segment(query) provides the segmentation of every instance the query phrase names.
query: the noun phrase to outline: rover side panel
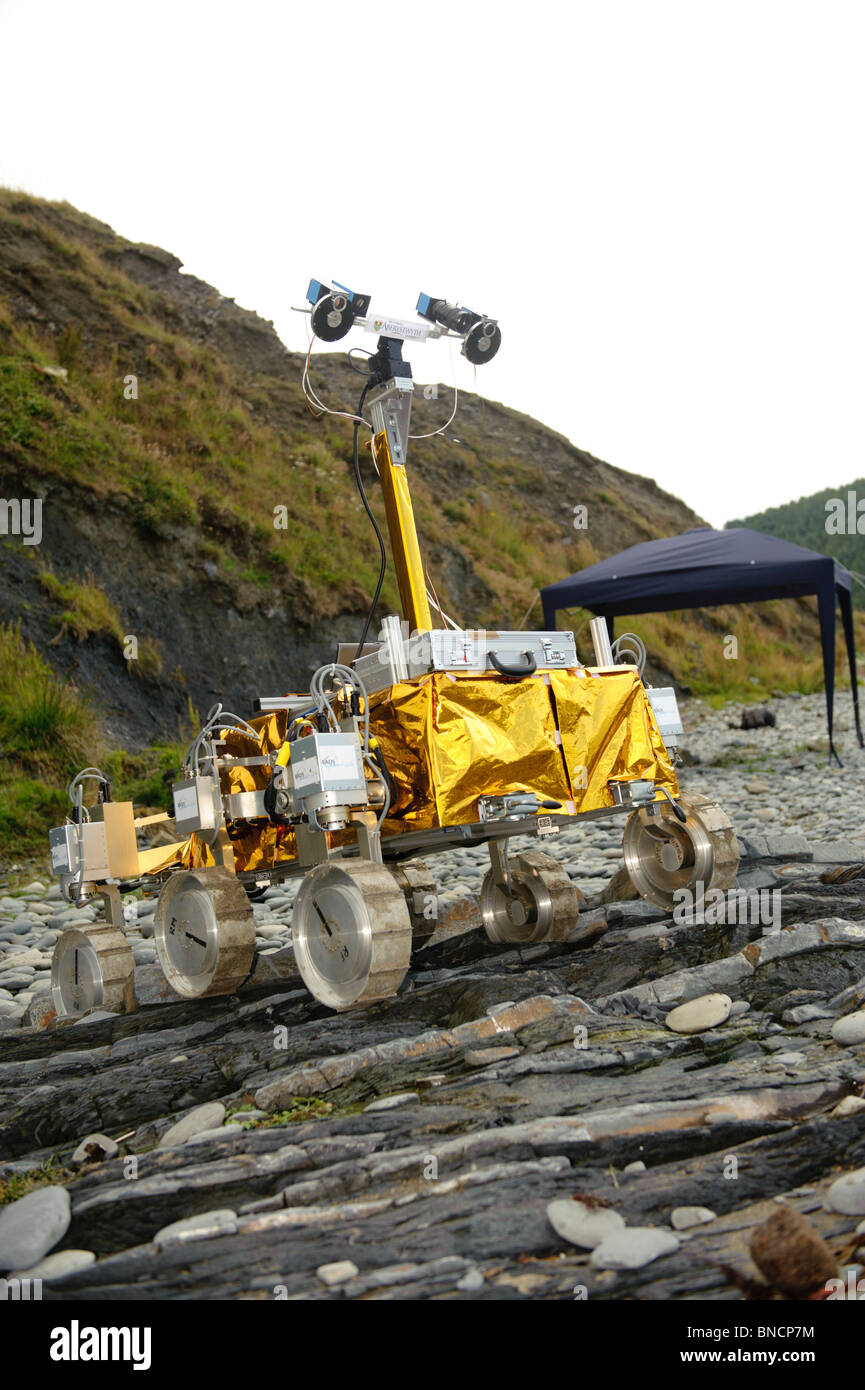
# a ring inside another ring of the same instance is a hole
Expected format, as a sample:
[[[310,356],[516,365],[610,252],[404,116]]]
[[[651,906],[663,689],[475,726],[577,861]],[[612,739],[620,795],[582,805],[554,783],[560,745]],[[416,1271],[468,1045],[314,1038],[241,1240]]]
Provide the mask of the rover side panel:
[[[645,778],[667,788],[672,796],[678,796],[678,783],[643,683],[635,669],[623,669],[596,675],[588,668],[583,673],[551,671],[549,675],[571,786],[571,795],[578,813],[614,805],[608,778]]]

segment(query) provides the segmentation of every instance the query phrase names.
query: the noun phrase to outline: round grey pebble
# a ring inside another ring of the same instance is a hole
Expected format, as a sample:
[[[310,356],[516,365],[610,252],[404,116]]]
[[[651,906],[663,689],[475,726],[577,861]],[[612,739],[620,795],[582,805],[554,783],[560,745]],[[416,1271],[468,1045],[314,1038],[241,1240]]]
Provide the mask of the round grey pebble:
[[[833,1039],[843,1046],[850,1046],[865,1042],[865,1008],[837,1020],[833,1025],[831,1031]]]
[[[14,1272],[17,1278],[39,1279],[45,1282],[57,1280],[91,1266],[96,1260],[95,1252],[75,1249],[68,1249],[47,1256],[37,1264],[28,1269]]]
[[[625,1222],[621,1215],[611,1208],[603,1207],[592,1208],[581,1201],[566,1198],[555,1200],[549,1203],[546,1210],[548,1219],[556,1232],[571,1244],[587,1249],[594,1249],[607,1238],[625,1229]]]
[[[179,1220],[160,1229],[153,1237],[153,1243],[160,1247],[190,1239],[202,1239],[214,1236],[235,1234],[237,1227],[237,1215],[232,1209],[217,1209]]]
[[[471,1292],[480,1290],[484,1285],[484,1277],[481,1271],[476,1267],[471,1267],[457,1282],[456,1287],[462,1291]]]
[[[64,1187],[46,1186],[30,1193],[0,1211],[0,1270],[27,1268],[38,1263],[65,1235],[71,1220],[71,1205],[68,1192]]]
[[[622,1231],[612,1234],[593,1250],[590,1263],[597,1268],[618,1270],[640,1268],[660,1257],[675,1252],[681,1243],[673,1232],[654,1228],[627,1227]]]
[[[243,1134],[245,1132],[241,1123],[227,1123],[220,1126],[200,1131],[187,1139],[184,1144],[189,1145]]]
[[[158,1148],[166,1148],[182,1145],[189,1138],[196,1134],[221,1125],[225,1117],[225,1106],[220,1102],[209,1102],[195,1108],[169,1128],[159,1141]]]
[[[405,1092],[381,1098],[364,1107],[364,1113],[394,1109],[404,1106],[419,1103],[420,1098],[417,1092]]]

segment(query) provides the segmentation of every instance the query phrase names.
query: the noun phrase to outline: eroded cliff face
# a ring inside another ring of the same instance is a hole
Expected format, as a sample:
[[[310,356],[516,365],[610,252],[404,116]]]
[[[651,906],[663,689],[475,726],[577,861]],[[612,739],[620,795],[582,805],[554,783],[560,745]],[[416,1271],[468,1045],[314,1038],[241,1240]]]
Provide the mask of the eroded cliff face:
[[[79,488],[49,481],[43,488],[44,547],[56,573],[92,577],[123,615],[129,635],[144,634],[158,643],[165,658],[161,674],[141,677],[124,659],[120,645],[108,634],[96,634],[83,641],[58,627],[58,605],[47,596],[39,580],[38,560],[24,548],[3,550],[0,568],[3,618],[17,622],[56,668],[89,694],[105,714],[107,735],[132,746],[175,729],[186,716],[189,701],[202,713],[219,699],[228,708],[248,712],[255,696],[306,688],[312,671],[335,654],[335,640],[351,640],[361,624],[357,613],[338,614],[321,626],[287,586],[269,585],[265,595],[254,583],[234,581],[200,552],[200,532],[190,527],[165,528],[164,533],[143,539],[122,504],[87,505]]]
[[[302,358],[286,351],[271,325],[183,271],[177,258],[157,248],[136,246],[70,207],[3,192],[0,196],[0,498],[42,498],[42,543],[31,546],[8,534],[0,548],[0,608],[56,667],[98,698],[110,733],[133,744],[174,728],[190,700],[201,711],[217,700],[244,711],[254,695],[305,687],[312,670],[358,634],[374,584],[378,549],[352,485],[350,428],[333,418],[312,420],[301,393]],[[469,626],[517,626],[540,586],[627,544],[700,523],[694,513],[653,483],[596,460],[537,422],[495,403],[464,394],[455,426],[445,436],[413,445],[410,465],[420,539],[441,602]],[[94,631],[79,641],[45,579],[46,568],[60,581],[94,584],[117,613],[115,633]],[[352,407],[359,386],[342,353],[314,358],[314,382],[329,402]],[[143,677],[124,658],[117,631],[156,643],[162,666]],[[414,422],[419,433],[438,426],[451,408],[445,386],[437,399],[417,393]],[[380,612],[395,608],[396,588],[389,574]],[[589,530],[574,528],[576,505],[589,507]],[[290,514],[285,535],[273,526],[278,505]],[[363,462],[375,509],[379,510],[375,473]],[[537,603],[525,625],[541,622]]]

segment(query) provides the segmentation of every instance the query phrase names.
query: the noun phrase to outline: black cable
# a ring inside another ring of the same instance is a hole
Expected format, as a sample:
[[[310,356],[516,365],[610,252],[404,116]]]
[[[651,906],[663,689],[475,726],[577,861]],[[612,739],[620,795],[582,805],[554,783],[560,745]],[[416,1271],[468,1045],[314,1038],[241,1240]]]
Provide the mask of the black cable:
[[[396,803],[398,793],[396,785],[388,768],[383,754],[380,747],[372,751],[371,755],[373,761],[380,771],[387,788],[389,799],[389,807],[391,811]]]
[[[356,484],[365,509],[373,527],[379,543],[381,559],[378,582],[353,660],[356,661],[361,655],[381,592],[386,572],[387,558],[385,546],[379,526],[369,504],[360,471],[358,438],[360,425],[365,399],[372,383],[366,382],[359,400],[353,434],[353,462]]]
[[[366,377],[371,375],[370,369],[365,369],[355,364],[352,359],[352,354],[357,352],[364,353],[369,359],[375,354],[365,349],[354,347],[348,351],[348,365],[355,373]]]

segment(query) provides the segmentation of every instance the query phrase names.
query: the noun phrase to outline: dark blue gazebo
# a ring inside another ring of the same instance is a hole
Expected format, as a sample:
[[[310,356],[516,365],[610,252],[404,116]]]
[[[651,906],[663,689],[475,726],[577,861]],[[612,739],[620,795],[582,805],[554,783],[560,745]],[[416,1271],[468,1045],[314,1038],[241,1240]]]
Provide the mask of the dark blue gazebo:
[[[745,527],[722,530],[696,528],[674,537],[640,543],[541,590],[545,628],[554,629],[558,609],[581,607],[606,618],[612,636],[615,616],[811,595],[817,595],[823,658],[830,748],[837,760],[833,739],[835,605],[837,596],[847,649],[859,746],[864,746],[860,720],[854,644],[851,575],[836,559]]]

